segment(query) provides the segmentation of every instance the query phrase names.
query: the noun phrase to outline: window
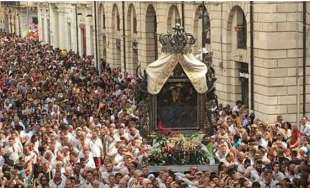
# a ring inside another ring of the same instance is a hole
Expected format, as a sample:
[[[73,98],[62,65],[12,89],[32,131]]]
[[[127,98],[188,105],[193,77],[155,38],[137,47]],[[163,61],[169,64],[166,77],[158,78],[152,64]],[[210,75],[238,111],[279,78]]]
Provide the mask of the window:
[[[90,26],[90,44],[91,54],[94,54],[94,36],[93,38],[94,34],[94,30],[93,26]]]
[[[102,20],[102,26],[104,30],[106,28],[105,23],[105,15],[103,13]]]
[[[117,17],[117,30],[120,31],[120,18],[118,14]]]
[[[41,32],[42,34],[42,41],[45,41],[45,35],[44,37],[45,31],[45,29],[44,18],[41,18],[42,28],[41,26],[42,30]]]
[[[34,24],[38,24],[38,18],[36,17],[32,17],[32,23]]]
[[[246,21],[244,15],[243,16],[242,22],[241,24],[237,24],[236,29],[235,27],[237,34],[237,48],[244,49],[246,48],[247,44],[247,32]]]
[[[67,45],[68,49],[72,49],[72,44],[71,46],[72,41],[71,34],[71,24],[69,21],[67,24],[68,38],[68,47]]]
[[[238,62],[239,65],[240,63],[240,77],[241,95],[241,99],[242,103],[248,106],[249,102],[249,78],[248,80],[249,74],[248,67],[249,67],[247,63]]]
[[[102,57],[106,62],[106,36],[103,36],[102,39],[103,43],[102,47],[103,45],[102,50]]]
[[[205,9],[203,9],[202,18],[203,18],[202,21],[203,26],[202,31],[202,42],[204,48],[204,44],[210,44],[210,21],[208,13]]]
[[[51,20],[47,19],[47,27],[48,41],[47,40],[48,44],[51,44],[51,40],[50,29],[50,21]]]
[[[133,19],[133,32],[136,33],[137,33],[137,20],[135,16]]]
[[[138,60],[139,62],[138,57],[138,43],[137,42],[133,42],[132,45],[133,46],[132,51],[133,55],[132,58],[132,62],[134,67],[134,71],[136,69],[136,65],[138,65]]]
[[[116,39],[116,49],[119,50],[121,49],[121,40],[120,39]]]

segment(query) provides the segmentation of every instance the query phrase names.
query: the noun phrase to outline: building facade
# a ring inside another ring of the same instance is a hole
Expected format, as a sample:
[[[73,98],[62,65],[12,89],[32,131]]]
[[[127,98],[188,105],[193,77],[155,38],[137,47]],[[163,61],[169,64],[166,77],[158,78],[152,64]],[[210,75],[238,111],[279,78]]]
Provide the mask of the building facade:
[[[240,100],[249,105],[250,109],[255,112],[257,117],[269,121],[274,121],[277,115],[284,115],[286,120],[294,122],[299,114],[310,115],[310,74],[309,45],[309,17],[307,13],[310,7],[307,2],[154,2],[75,2],[57,3],[46,2],[37,4],[39,32],[40,40],[59,48],[70,49],[77,52],[81,55],[94,55],[98,63],[100,59],[114,67],[119,67],[124,71],[135,73],[138,66],[144,68],[150,63],[156,60],[160,53],[161,47],[158,39],[160,34],[172,30],[176,22],[182,23],[186,32],[193,33],[197,40],[194,50],[198,55],[203,47],[213,52],[212,63],[215,68],[218,80],[216,84],[219,101],[225,104],[234,104],[235,100]]]
[[[9,1],[7,2],[1,2],[0,5],[0,31],[3,31],[11,33],[15,33],[20,36],[25,37],[28,33],[29,31],[34,29],[34,28],[38,23],[37,15],[38,17],[36,6],[35,4],[30,2],[25,2]]]

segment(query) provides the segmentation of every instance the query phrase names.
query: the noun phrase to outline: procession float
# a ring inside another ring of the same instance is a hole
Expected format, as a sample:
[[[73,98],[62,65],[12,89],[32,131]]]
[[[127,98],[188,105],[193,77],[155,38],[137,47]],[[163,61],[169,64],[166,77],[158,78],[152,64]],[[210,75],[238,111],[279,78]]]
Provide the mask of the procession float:
[[[139,80],[137,98],[138,103],[142,101],[148,114],[148,120],[145,132],[150,142],[152,142],[152,148],[150,154],[145,162],[153,166],[177,165],[182,168],[180,165],[204,165],[214,163],[213,150],[212,145],[208,143],[208,136],[213,134],[213,126],[216,119],[217,98],[214,85],[216,80],[214,70],[208,60],[204,62],[195,57],[192,51],[192,47],[196,40],[192,34],[185,32],[182,26],[177,23],[172,32],[160,35],[159,40],[162,46],[161,50],[161,54],[157,60],[147,65],[144,71],[138,70]],[[211,59],[204,56],[204,59]]]

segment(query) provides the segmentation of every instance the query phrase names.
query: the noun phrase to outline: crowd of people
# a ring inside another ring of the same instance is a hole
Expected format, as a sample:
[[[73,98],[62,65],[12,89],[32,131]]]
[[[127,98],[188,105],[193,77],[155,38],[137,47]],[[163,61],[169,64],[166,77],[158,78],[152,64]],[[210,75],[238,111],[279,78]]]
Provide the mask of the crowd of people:
[[[236,105],[232,108],[228,105],[225,107],[219,106],[219,119],[217,125],[217,134],[213,136],[209,139],[215,145],[216,149],[215,155],[220,165],[219,174],[219,178],[216,183],[222,186],[229,185],[234,187],[275,188],[298,187],[298,188],[309,187],[310,179],[310,168],[309,164],[310,160],[310,147],[309,143],[310,133],[310,122],[307,117],[303,117],[300,122],[300,127],[294,124],[284,121],[282,116],[278,116],[275,123],[267,123],[255,118],[255,114],[249,114],[247,107],[242,105],[241,101],[237,101]]]
[[[80,57],[71,51],[64,52],[51,46],[34,41],[20,38],[12,34],[0,33],[0,183],[1,187],[74,188],[176,188],[189,187],[193,188],[238,187],[265,187],[275,188],[298,187],[309,187],[310,177],[309,161],[310,151],[309,139],[310,133],[310,121],[305,116],[301,121],[300,128],[284,121],[280,116],[275,124],[267,124],[250,116],[246,107],[239,102],[233,107],[220,105],[218,109],[219,117],[216,127],[216,134],[207,138],[209,143],[213,144],[215,157],[219,166],[218,173],[200,171],[196,168],[192,168],[187,172],[173,172],[169,169],[163,169],[158,173],[150,173],[148,166],[141,166],[142,159],[147,157],[151,147],[145,142],[140,134],[140,128],[145,126],[147,115],[139,104],[135,100],[136,76],[121,72],[118,68],[114,69],[106,65],[100,75],[95,69],[93,56]]]

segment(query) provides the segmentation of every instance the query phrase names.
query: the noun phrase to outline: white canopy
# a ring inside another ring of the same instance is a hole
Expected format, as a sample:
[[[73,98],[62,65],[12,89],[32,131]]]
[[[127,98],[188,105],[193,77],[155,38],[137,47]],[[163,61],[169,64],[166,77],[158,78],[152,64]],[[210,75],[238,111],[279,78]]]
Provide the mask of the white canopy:
[[[194,53],[196,59],[200,60],[201,62],[203,59],[203,54],[207,54],[210,52],[205,48],[201,48],[203,49],[200,49],[198,54],[195,55]]]
[[[171,53],[173,54],[162,53],[159,59],[148,65],[146,69],[148,81],[148,93],[155,95],[159,93],[164,85],[168,79],[172,74],[177,64],[179,63],[187,76],[191,82],[197,92],[201,94],[207,92],[206,76],[207,70],[207,66],[203,63],[197,59],[195,57],[192,53],[184,53],[186,54],[178,53]]]

